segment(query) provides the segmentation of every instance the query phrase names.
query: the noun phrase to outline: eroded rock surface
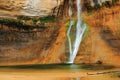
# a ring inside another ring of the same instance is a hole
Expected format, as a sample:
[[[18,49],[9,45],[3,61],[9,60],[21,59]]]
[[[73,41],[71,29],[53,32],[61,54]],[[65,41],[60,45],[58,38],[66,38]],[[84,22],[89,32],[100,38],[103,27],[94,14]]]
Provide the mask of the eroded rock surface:
[[[1,4],[0,2],[0,14],[1,12],[0,16],[8,16],[8,18],[11,14],[11,16],[18,15],[34,16],[46,16],[51,15],[56,15],[60,6],[61,5],[63,4],[63,0],[0,0]],[[57,12],[55,13],[53,14],[53,12]]]

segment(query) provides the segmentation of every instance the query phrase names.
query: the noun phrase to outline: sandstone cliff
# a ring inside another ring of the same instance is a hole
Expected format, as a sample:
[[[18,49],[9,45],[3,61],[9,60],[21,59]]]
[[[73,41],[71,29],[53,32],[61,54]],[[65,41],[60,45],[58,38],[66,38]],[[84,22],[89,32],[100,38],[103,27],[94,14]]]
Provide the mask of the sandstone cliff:
[[[0,14],[1,12],[0,16],[3,16],[1,17],[6,16],[8,17],[13,16],[19,15],[34,16],[44,16],[53,15],[57,15],[58,10],[60,6],[61,5],[63,4],[63,0],[0,0],[1,4],[0,2]]]
[[[0,6],[0,63],[4,65],[5,64],[34,64],[39,63],[43,64],[54,63],[62,63],[66,62],[69,56],[68,46],[66,34],[66,26],[69,22],[68,12],[69,4],[69,0],[0,0],[1,1]],[[115,62],[119,61],[120,56],[120,52],[119,50],[120,46],[119,33],[119,29],[120,21],[119,23],[120,15],[120,0],[82,0],[82,9],[83,11],[81,16],[83,17],[83,21],[87,23],[88,27],[87,29],[81,45],[80,49],[76,58],[75,63],[105,63],[120,66],[119,64],[115,63]],[[76,1],[72,0],[73,2],[72,6],[73,10],[74,14],[73,12],[72,18],[76,20],[76,15],[77,11],[76,6]]]
[[[84,36],[87,36],[84,38],[80,48],[79,53],[76,59],[76,62],[89,63],[103,63],[115,65],[120,66],[118,63],[115,62],[119,61],[120,55],[120,50],[119,52],[120,46],[119,47],[120,43],[119,37],[120,39],[119,31],[119,27],[120,23],[119,18],[120,20],[120,1],[118,0],[110,0],[112,1],[107,0],[100,6],[101,5],[97,5],[93,7],[91,6],[89,1],[84,3],[85,4],[90,4],[87,6],[84,5],[83,9],[84,9],[83,19],[87,22],[88,26],[88,32],[85,34],[88,34]]]
[[[63,0],[15,0],[17,1],[11,0],[0,0],[1,1],[0,6],[0,48],[0,61],[1,65],[7,64],[23,64],[46,63],[54,63],[67,61],[65,59],[65,49],[64,45],[65,37],[65,30],[63,26],[57,17],[57,16],[61,16],[63,13],[62,9],[66,9],[63,6],[67,5],[67,2],[63,2]],[[57,54],[59,55],[54,55]],[[59,39],[58,37],[59,35]]]

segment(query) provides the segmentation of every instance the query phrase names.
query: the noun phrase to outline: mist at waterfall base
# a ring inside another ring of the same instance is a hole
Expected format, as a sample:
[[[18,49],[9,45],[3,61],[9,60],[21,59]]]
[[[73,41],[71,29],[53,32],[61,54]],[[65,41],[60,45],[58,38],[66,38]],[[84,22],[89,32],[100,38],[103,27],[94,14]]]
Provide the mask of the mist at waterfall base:
[[[80,44],[81,44],[82,38],[86,28],[86,24],[82,22],[81,13],[81,0],[76,0],[77,6],[77,15],[78,13],[77,18],[78,18],[76,27],[76,31],[75,40],[73,46],[72,44],[70,36],[71,30],[74,24],[74,20],[70,20],[70,24],[67,34],[69,45],[69,50],[70,54],[69,61],[66,63],[74,63],[75,58],[78,52]],[[70,3],[69,8],[69,16],[71,19],[72,15],[72,6],[71,5],[72,1],[70,0],[69,5]]]

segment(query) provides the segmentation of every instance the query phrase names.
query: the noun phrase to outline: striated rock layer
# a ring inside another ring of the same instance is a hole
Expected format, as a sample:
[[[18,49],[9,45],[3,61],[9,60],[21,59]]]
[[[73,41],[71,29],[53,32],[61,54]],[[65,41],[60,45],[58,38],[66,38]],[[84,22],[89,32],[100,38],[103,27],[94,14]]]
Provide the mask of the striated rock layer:
[[[66,28],[69,24],[68,9],[69,4],[69,0],[0,0],[0,54],[0,63],[1,65],[22,64],[39,64],[58,63],[62,63],[66,62],[68,57],[69,57],[68,52],[69,54],[66,35]],[[75,63],[93,63],[102,64],[102,63],[120,66],[120,64],[116,63],[116,62],[120,60],[120,37],[119,33],[120,27],[119,29],[120,21],[120,0],[82,0],[82,8],[83,12],[82,16],[84,20],[89,26],[85,34],[81,45],[78,54],[76,58]],[[72,8],[74,13],[73,12],[72,19],[76,19],[76,2],[77,1],[73,0]]]
[[[120,33],[119,35],[120,29],[119,30],[120,20],[120,2],[119,2],[120,0],[114,0],[109,6],[107,5],[100,6],[99,8],[94,7],[92,8],[88,8],[88,6],[83,7],[85,8],[83,16],[83,18],[88,25],[88,29],[86,33],[82,43],[78,54],[75,62],[78,63],[87,63],[108,64],[113,65],[120,66],[120,64],[115,62],[117,62],[120,61]],[[115,3],[114,5],[112,4]]]
[[[66,61],[65,54],[65,44],[64,44],[66,40],[65,37],[65,27],[60,23],[63,23],[56,18],[56,17],[62,15],[64,11],[62,10],[68,10],[63,7],[64,6],[68,4],[67,2],[63,2],[63,0],[0,0],[1,4],[0,2],[0,61],[1,65],[21,64],[27,64],[42,63],[59,63],[64,62]]]
[[[1,12],[0,16],[9,16],[7,17],[18,15],[35,16],[44,16],[53,15],[57,15],[57,13],[59,9],[60,5],[61,5],[63,4],[63,0],[0,0],[1,4],[0,2],[0,14]]]

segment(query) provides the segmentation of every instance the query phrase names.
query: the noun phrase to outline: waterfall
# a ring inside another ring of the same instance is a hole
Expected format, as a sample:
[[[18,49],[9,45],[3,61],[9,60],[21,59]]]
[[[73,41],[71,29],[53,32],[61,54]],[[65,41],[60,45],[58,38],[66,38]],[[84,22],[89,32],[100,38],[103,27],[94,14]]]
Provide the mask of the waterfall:
[[[71,41],[70,34],[71,29],[74,24],[74,22],[75,21],[71,20],[72,16],[72,5],[71,7],[72,0],[70,0],[69,3],[69,10],[68,11],[70,19],[70,24],[67,34],[69,44],[70,56],[72,56],[72,45]]]
[[[74,21],[72,20],[70,20],[70,24],[67,34],[69,44],[70,56],[68,63],[73,63],[79,49],[80,44],[82,40],[82,38],[86,28],[86,24],[82,22],[81,13],[81,0],[76,0],[77,8],[77,19],[78,17],[76,28],[76,35],[75,40],[73,45],[72,46],[70,35],[71,30],[74,23]],[[71,19],[72,15],[72,9],[70,4],[69,6],[69,16]],[[70,0],[70,1],[69,5],[72,1]]]

